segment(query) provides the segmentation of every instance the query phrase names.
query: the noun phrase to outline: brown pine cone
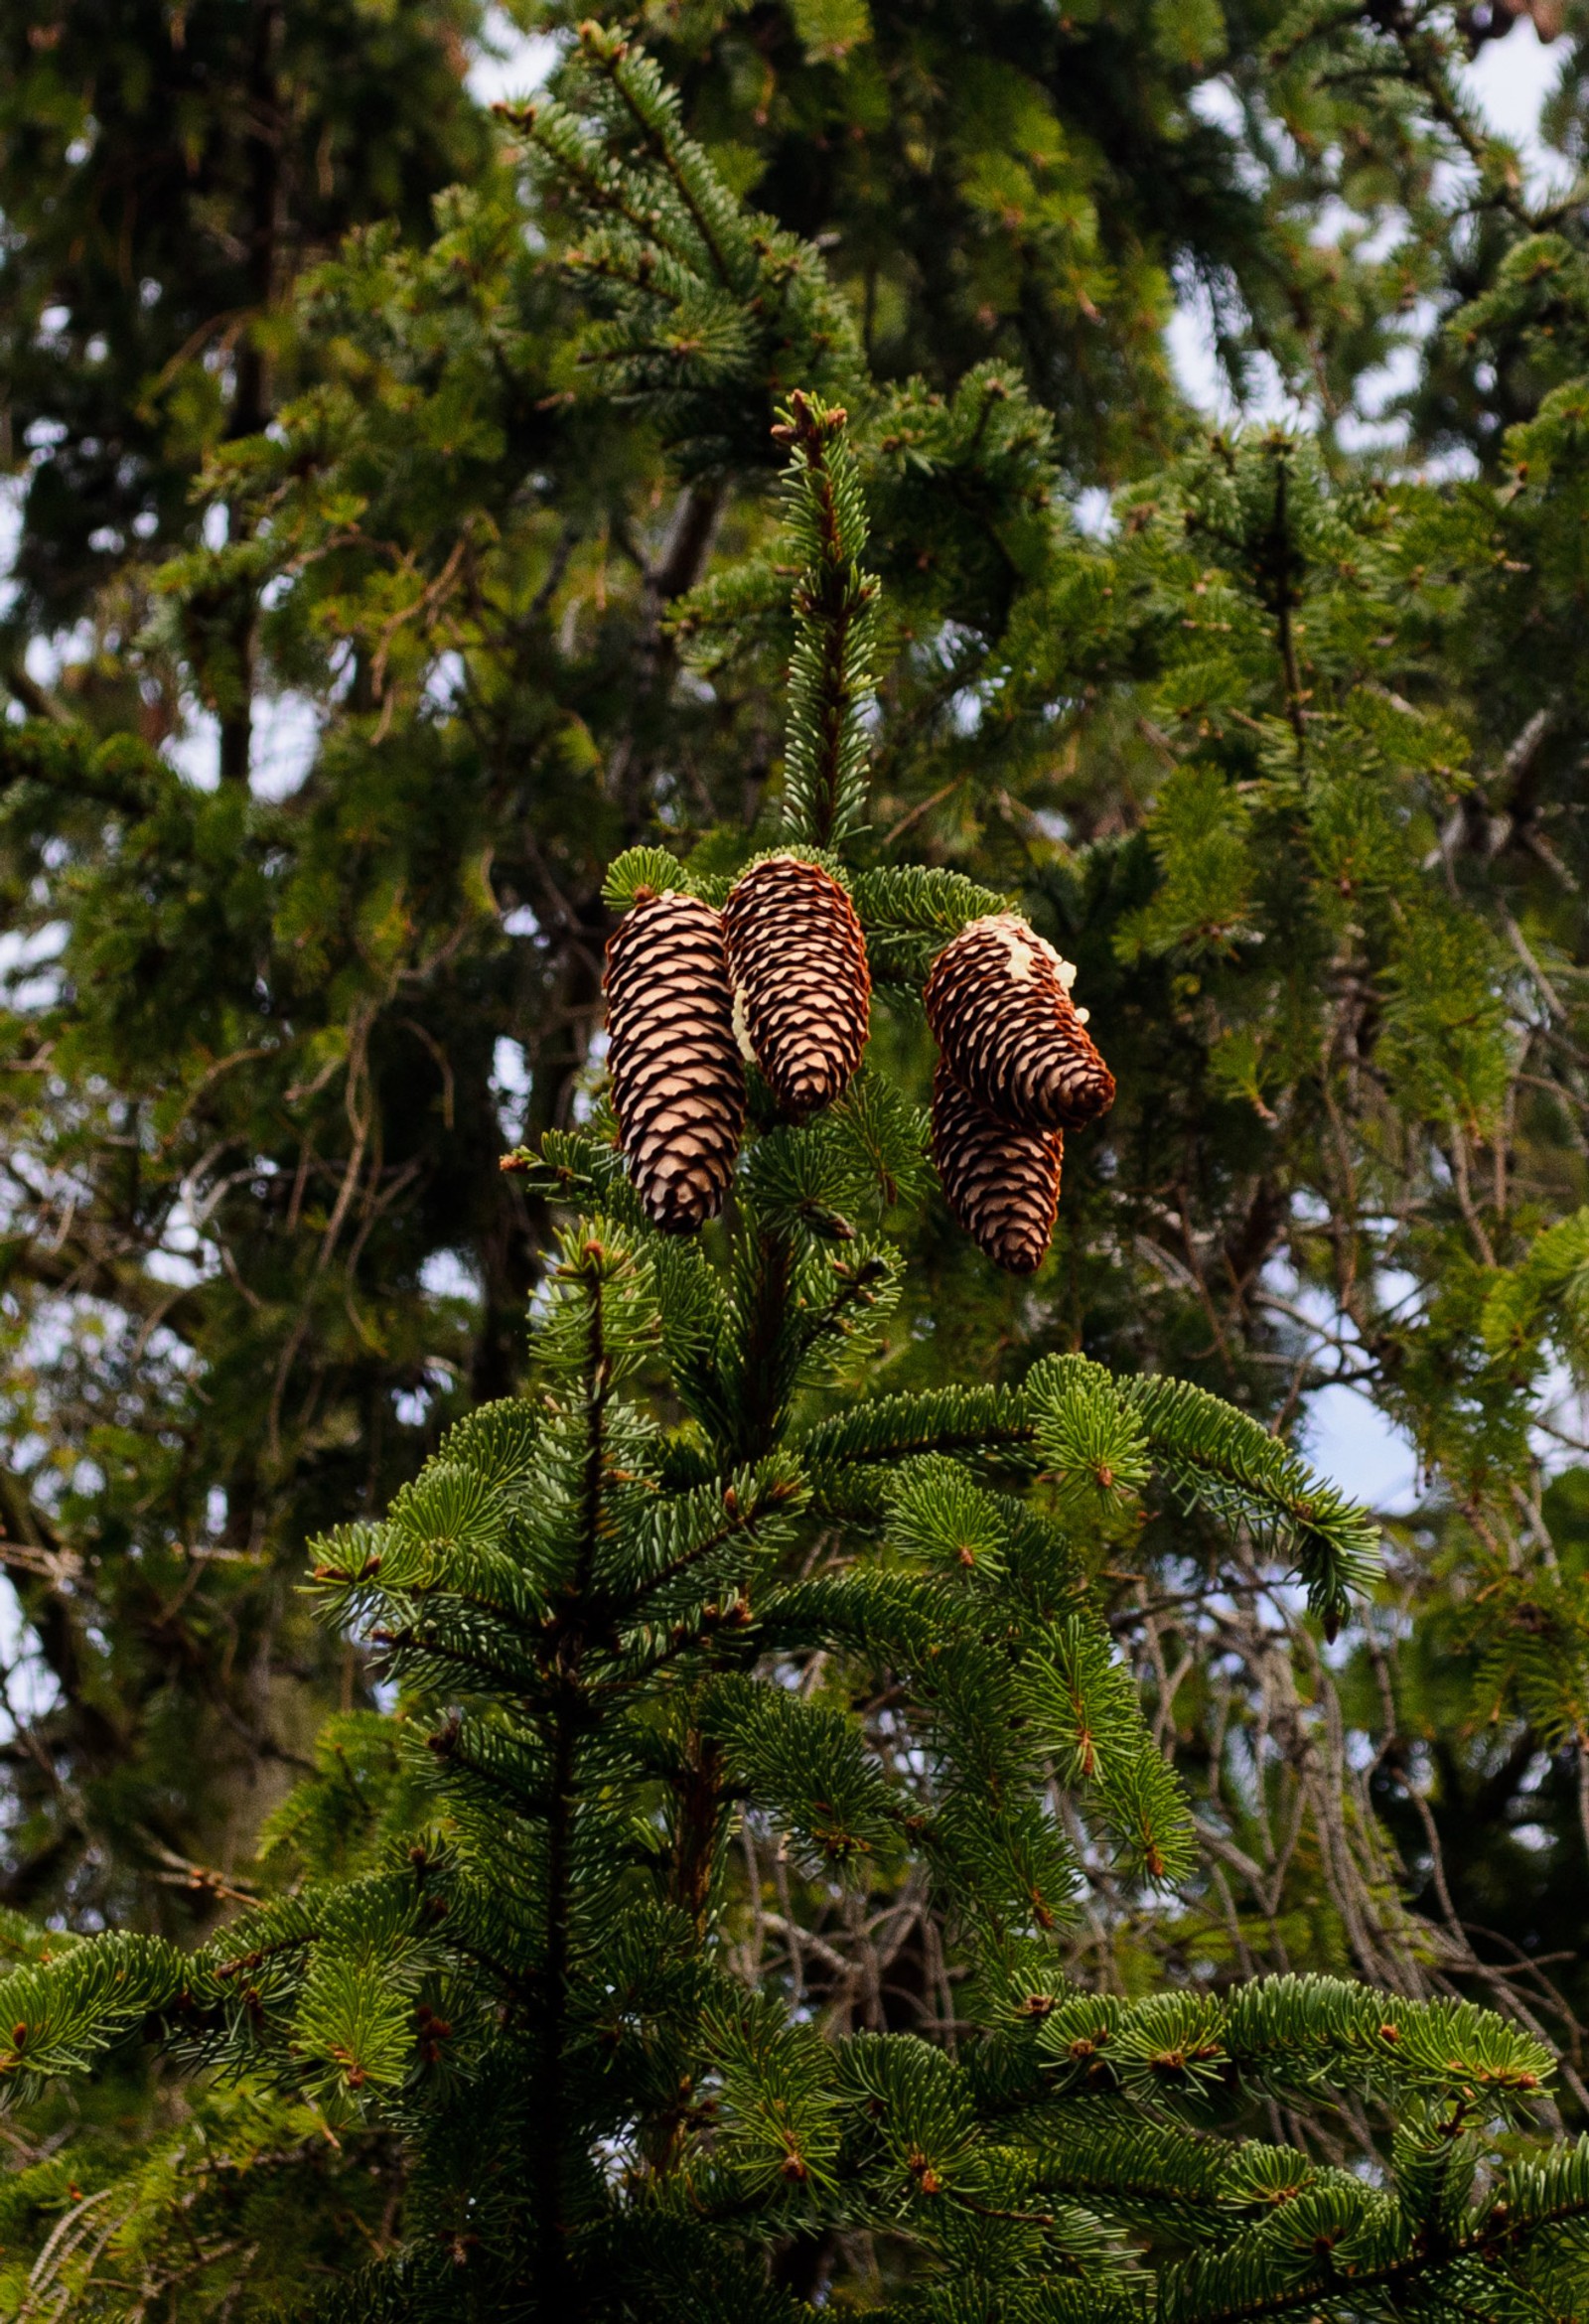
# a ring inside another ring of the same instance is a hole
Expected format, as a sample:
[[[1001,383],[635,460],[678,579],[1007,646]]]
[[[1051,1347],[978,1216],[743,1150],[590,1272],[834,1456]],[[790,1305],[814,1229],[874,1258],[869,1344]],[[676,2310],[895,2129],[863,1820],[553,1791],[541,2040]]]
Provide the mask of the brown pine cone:
[[[994,1263],[1015,1275],[1034,1273],[1048,1251],[1058,1208],[1064,1141],[1061,1130],[1036,1131],[1010,1126],[964,1092],[941,1058],[936,1068],[933,1098],[933,1153],[942,1189],[952,1215]]]
[[[797,1120],[838,1098],[853,1077],[868,1037],[870,980],[864,937],[848,895],[821,867],[791,856],[776,856],[753,865],[734,886],[724,912],[729,966],[739,1016],[781,1113]]]
[[[608,944],[604,981],[611,1038],[608,1065],[623,1153],[649,1219],[665,1233],[689,1233],[720,1210],[732,1176],[744,1124],[746,1085],[734,1027],[721,916],[705,903],[681,893],[643,894]]]
[[[963,1089],[1006,1122],[1030,1129],[1079,1128],[1108,1108],[1114,1097],[1115,1084],[1069,995],[1074,969],[1018,916],[1001,913],[967,925],[938,956],[924,991],[928,1016],[945,1062]]]

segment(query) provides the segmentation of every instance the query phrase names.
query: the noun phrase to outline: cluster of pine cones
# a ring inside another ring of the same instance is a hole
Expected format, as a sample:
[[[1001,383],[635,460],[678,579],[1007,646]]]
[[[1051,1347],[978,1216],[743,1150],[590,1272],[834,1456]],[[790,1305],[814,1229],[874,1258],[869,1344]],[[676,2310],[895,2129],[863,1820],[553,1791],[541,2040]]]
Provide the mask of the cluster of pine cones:
[[[757,862],[739,879],[721,913],[684,893],[642,891],[607,948],[609,1067],[623,1152],[648,1217],[664,1232],[690,1233],[719,1211],[731,1180],[746,1118],[745,1058],[755,1057],[783,1117],[800,1121],[841,1095],[859,1065],[869,1026],[870,979],[863,932],[846,891],[820,866],[783,854]],[[927,1012],[940,1053],[934,1089],[934,1155],[950,1211],[988,1256],[1011,1272],[1031,1273],[1047,1250],[1057,1210],[1064,1131],[1092,1119],[1112,1102],[1114,1083],[1069,996],[1074,970],[1018,917],[998,915],[969,924],[938,956],[926,989]]]

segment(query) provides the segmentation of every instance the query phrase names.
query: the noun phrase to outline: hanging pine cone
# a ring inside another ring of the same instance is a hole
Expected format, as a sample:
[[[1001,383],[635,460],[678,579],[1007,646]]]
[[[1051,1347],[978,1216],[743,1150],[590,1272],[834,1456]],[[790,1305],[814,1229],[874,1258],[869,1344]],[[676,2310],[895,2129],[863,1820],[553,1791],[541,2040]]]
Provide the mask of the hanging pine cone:
[[[608,1064],[623,1152],[648,1217],[665,1233],[690,1233],[720,1209],[733,1172],[746,1113],[744,1075],[734,1029],[721,915],[699,900],[674,891],[657,896],[644,891],[608,944],[604,982],[611,1039]]]
[[[728,961],[737,1005],[753,1052],[782,1114],[798,1120],[839,1097],[856,1071],[868,1036],[870,980],[863,932],[845,889],[820,867],[792,856],[774,856],[751,867],[737,883],[724,906]]]
[[[933,1153],[942,1189],[952,1216],[994,1263],[1015,1275],[1034,1272],[1049,1248],[1058,1207],[1064,1142],[1061,1130],[1037,1131],[1010,1126],[964,1092],[940,1058],[936,1070],[933,1096]]]
[[[1003,913],[970,923],[939,954],[924,991],[929,1019],[945,1062],[963,1089],[1007,1122],[1030,1129],[1079,1128],[1106,1109],[1113,1101],[1115,1084],[1069,995],[1075,970],[1018,916]]]

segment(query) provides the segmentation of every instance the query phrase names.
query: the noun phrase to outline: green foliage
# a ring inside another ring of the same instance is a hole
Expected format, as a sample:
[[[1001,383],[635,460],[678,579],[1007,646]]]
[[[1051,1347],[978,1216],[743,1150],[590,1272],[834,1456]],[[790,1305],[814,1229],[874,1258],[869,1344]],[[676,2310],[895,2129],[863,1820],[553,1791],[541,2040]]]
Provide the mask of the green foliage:
[[[686,867],[681,866],[665,849],[653,846],[630,848],[611,865],[604,885],[603,900],[612,911],[621,913],[631,909],[642,889],[660,894],[677,889],[694,893]]]
[[[1554,1329],[1576,1372],[1583,1362],[1585,1324],[1589,1322],[1589,1214],[1582,1209],[1538,1234],[1524,1258],[1512,1268],[1501,1270],[1485,1297],[1482,1326],[1486,1346],[1496,1355],[1528,1362],[1546,1330]]]
[[[1147,1441],[1136,1412],[1105,1373],[1080,1359],[1062,1359],[1045,1364],[1027,1382],[1027,1402],[1034,1415],[1037,1444],[1056,1482],[1056,1512],[1073,1530],[1104,1534],[1130,1529],[1139,1493],[1151,1475]]]
[[[223,435],[260,429],[309,353],[282,325],[294,275],[355,226],[384,218],[415,241],[428,232],[430,198],[486,161],[487,137],[461,80],[462,46],[479,28],[474,6],[277,6],[266,21],[201,0],[174,30],[158,9],[132,1],[109,9],[74,5],[10,19],[4,30],[0,199],[8,223],[7,289],[0,329],[9,417],[5,459],[26,475],[16,600],[5,621],[5,662],[20,659],[29,627],[56,632],[82,618],[126,637],[145,619],[151,574],[166,552],[198,534],[191,488],[206,453]],[[106,641],[81,673],[80,704],[113,718],[125,713],[127,681]],[[237,608],[217,606],[214,618],[229,625]]]
[[[1191,958],[1235,944],[1245,932],[1253,876],[1245,840],[1246,806],[1211,766],[1178,768],[1161,789],[1148,824],[1149,838],[1164,877],[1151,903],[1123,919],[1116,941],[1125,959],[1179,950]]]
[[[611,319],[593,325],[578,356],[606,395],[658,413],[684,474],[770,460],[773,411],[762,398],[852,376],[859,355],[853,325],[812,250],[737,201],[701,146],[685,131],[678,97],[645,50],[586,21],[564,100],[535,102],[511,116],[542,156],[586,230],[564,262],[612,305]]]
[[[565,2187],[619,2312],[790,2316],[805,2298],[956,2314],[1080,2314],[1576,2312],[1581,2159],[1332,2033],[1311,2082],[1232,2065],[1226,2011],[1266,1972],[1320,1971],[1397,2011],[1460,1995],[1562,2059],[1529,2123],[1584,2111],[1585,1525],[1572,1411],[1583,1158],[1584,286],[1573,203],[1536,202],[1459,76],[1478,11],[988,3],[970,36],[963,0],[648,10],[603,6],[500,152],[458,82],[470,14],[196,5],[19,17],[5,35],[8,456],[27,469],[0,833],[6,915],[3,1563],[20,1599],[0,1893],[65,1930],[123,1923],[194,1941],[262,1908],[262,1958],[152,2030],[243,2081],[147,2077],[124,2019],[90,2078],[31,2105],[1,2240],[7,2309],[251,2315],[355,2270],[346,2312],[451,2313],[485,2266],[507,2313],[533,2158],[545,1751],[520,1706],[565,1667],[590,1297],[611,1305],[617,1470],[587,1607],[621,1715],[574,1837],[607,1996],[568,2056],[597,2127]],[[832,1116],[753,1143],[733,1216],[697,1249],[649,1237],[613,1150],[593,1044],[611,916],[659,880],[718,901],[794,808],[843,844],[877,984],[871,1067]],[[997,1283],[930,1197],[914,991],[947,933],[1012,903],[1068,953],[1121,1089],[1109,1123],[1069,1142],[1057,1256],[1032,1285]],[[1333,1384],[1366,1392],[1416,1447],[1419,1503],[1383,1544],[1290,1451]],[[1162,336],[1171,278],[1197,290],[1232,379],[1260,347],[1317,428],[1205,435],[1171,388]],[[1127,2067],[1048,2101],[998,2063],[1053,1999],[1115,2002]],[[1362,383],[1434,313],[1403,457],[1361,447]],[[779,523],[777,424],[795,396],[844,428],[795,482],[796,548]],[[458,1961],[414,1915],[416,1850],[490,1876],[448,1895]],[[1407,2038],[1489,2075],[1486,2027],[1433,2012]],[[317,1634],[292,1587],[306,1535],[347,1598]],[[272,695],[317,736],[291,796],[267,750]],[[1566,42],[1551,134],[1582,146],[1582,47]],[[6,1957],[65,1970],[64,1934],[6,1921]],[[219,792],[182,764],[215,719]],[[526,1297],[548,1367],[522,1394]],[[291,1879],[319,1923],[270,1918]],[[380,1712],[383,1652],[411,1697]]]
[[[1308,1472],[1292,1452],[1247,1417],[1223,1405],[1190,1382],[1161,1380],[1139,1383],[1131,1399],[1148,1441],[1171,1487],[1189,1501],[1205,1500],[1228,1522],[1245,1523],[1267,1540],[1287,1543],[1307,1584],[1310,1602],[1331,1630],[1342,1620],[1353,1592],[1368,1585],[1374,1568],[1376,1530],[1360,1510]]]
[[[535,1298],[530,1392],[476,1408],[375,1521],[341,1525],[314,1543],[313,1595],[327,1631],[369,1650],[398,1710],[346,1712],[322,1735],[314,1773],[271,1821],[269,1845],[300,1874],[194,1950],[117,1934],[25,1960],[2,1982],[15,2027],[0,2069],[32,2099],[141,2032],[182,2066],[321,2116],[333,2140],[400,2139],[408,2155],[400,2231],[315,2312],[350,2317],[699,2315],[702,2287],[773,2313],[758,2255],[833,2236],[827,2287],[844,2300],[882,2279],[945,2316],[1036,2301],[1062,2316],[1350,2315],[1366,2296],[1451,2317],[1537,2274],[1583,2286],[1558,2231],[1589,2212],[1589,2172],[1496,2175],[1533,2128],[1554,2060],[1532,2032],[1460,1998],[1425,2001],[1319,1975],[1177,1982],[1122,1996],[1079,1983],[1061,1950],[1093,1880],[1163,1899],[1199,1880],[1198,1823],[1105,1616],[1102,1562],[1195,1507],[1276,1587],[1293,1567],[1330,1634],[1371,1572],[1372,1524],[1253,1419],[1191,1382],[1050,1355],[1014,1385],[868,1394],[863,1378],[901,1271],[878,1228],[921,1153],[921,1123],[875,1068],[813,1124],[753,1129],[724,1231],[683,1247],[645,1224],[602,1116],[521,1159],[562,1216]],[[886,1914],[916,1892],[965,1996],[952,2043],[808,2007],[790,1882],[845,1914]],[[1250,2139],[1256,2107],[1372,2108],[1370,2176]],[[162,2197],[135,2175],[107,2181],[103,2199],[158,2251]],[[964,891],[925,883],[873,899],[899,925],[956,909]],[[669,883],[671,862],[650,849],[617,867],[617,892]],[[794,680],[791,716],[803,748],[828,707]],[[772,1892],[789,1939],[783,1966],[764,1955]],[[15,2200],[37,2211],[60,2190],[26,2176]]]
[[[865,809],[867,745],[863,726],[873,678],[871,602],[878,586],[859,566],[868,530],[855,462],[844,435],[845,414],[796,393],[778,432],[787,435],[793,454],[786,476],[786,532],[798,572],[794,594],[795,644],[789,674],[789,741],[786,757],[786,817],[793,836],[820,847],[838,844],[855,829]]]
[[[1009,900],[975,884],[962,874],[936,867],[888,865],[864,870],[854,882],[854,900],[865,931],[873,975],[910,988],[918,987],[941,944],[969,921],[1006,908]]]
[[[402,1714],[335,1723],[274,1843],[334,1872],[247,1912],[192,1957],[134,1937],[87,1940],[5,1980],[13,2080],[34,2090],[143,2027],[180,2059],[319,2106],[339,2137],[398,2132],[414,2153],[400,2244],[383,2266],[345,2281],[329,2314],[448,2313],[507,2299],[529,2269],[534,2313],[606,2315],[645,2295],[653,2314],[699,2313],[678,2269],[720,2283],[770,2240],[860,2228],[936,2301],[1084,2296],[1090,2311],[1219,2318],[1240,2299],[1281,2316],[1413,2285],[1433,2312],[1531,2266],[1538,2234],[1589,2208],[1589,2178],[1513,2171],[1508,2198],[1472,2190],[1551,2073],[1539,2042],[1466,2002],[1415,2003],[1354,1984],[1300,1977],[1119,1999],[1074,1985],[1058,1953],[1088,1825],[1108,1839],[1116,1878],[1186,1882],[1196,1866],[1191,1819],[1073,1548],[1040,1502],[976,1484],[961,1456],[1059,1462],[1056,1514],[1095,1526],[1100,1448],[1143,1490],[1154,1454],[1256,1507],[1296,1501],[1301,1466],[1211,1398],[1131,1388],[1074,1358],[1038,1370],[1020,1398],[866,1399],[804,1436],[741,1375],[701,1429],[688,1483],[646,1405],[662,1343],[658,1235],[589,1216],[567,1226],[539,1307],[536,1391],[467,1418],[379,1524],[345,1527],[316,1547],[322,1619],[376,1646]],[[775,1977],[756,1987],[731,1973],[742,1848],[767,1840],[810,1882],[881,1903],[915,1864],[991,2006],[956,2059],[913,2033],[822,2033]],[[730,1341],[844,1264],[824,1236],[764,1206],[756,1150],[741,1173],[742,1245],[719,1270]],[[1243,2106],[1351,2095],[1397,2117],[1395,2176],[1383,2186],[1242,2138]],[[883,1509],[831,1546],[814,1473],[840,1446],[882,1462]],[[739,1456],[753,1419],[767,1449],[750,1467]],[[124,2221],[150,2192],[115,2183]],[[1447,2226],[1437,2247],[1421,2233],[1436,2200]],[[1321,1538],[1352,1514],[1313,1510]]]
[[[67,1944],[56,1961],[14,1970],[0,1982],[10,2031],[0,2063],[9,2087],[23,2094],[35,2091],[51,2078],[85,2068],[91,2058],[168,2003],[180,1981],[185,1967],[178,1950],[162,1941],[130,1935],[106,1939],[89,1948]]]
[[[93,2317],[125,2314],[126,2281],[209,2314],[245,2300],[287,2309],[301,2298],[304,2269],[334,2270],[343,2259],[348,2233],[378,2242],[396,2183],[394,2147],[389,2139],[334,2137],[318,2108],[252,2086],[221,2083],[195,2094],[176,2125],[127,2087],[109,2091],[121,2139],[76,2127],[70,2157],[57,2152],[10,2175],[4,2186],[0,2283],[9,2308],[20,2311],[45,2299]],[[127,2171],[127,2128],[136,2129],[135,2165]]]

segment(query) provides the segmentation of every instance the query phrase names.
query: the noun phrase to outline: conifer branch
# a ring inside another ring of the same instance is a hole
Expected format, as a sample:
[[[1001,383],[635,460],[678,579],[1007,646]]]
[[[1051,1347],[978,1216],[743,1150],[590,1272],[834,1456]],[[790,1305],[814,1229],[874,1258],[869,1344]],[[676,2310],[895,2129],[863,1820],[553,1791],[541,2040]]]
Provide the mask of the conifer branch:
[[[761,1487],[742,1477],[725,1487],[720,1500],[726,1513],[723,1520],[698,1540],[668,1559],[656,1572],[640,1583],[623,1605],[625,1621],[643,1618],[650,1601],[724,1546],[758,1535],[770,1515],[786,1511],[800,1498],[800,1486],[793,1474],[776,1475]]]
[[[985,888],[961,874],[938,867],[881,865],[859,872],[852,881],[853,901],[865,929],[874,978],[919,986],[943,944],[970,921],[1012,909],[1012,899]]]
[[[553,1665],[559,1687],[551,1712],[545,1852],[544,1955],[539,2005],[541,2092],[535,2124],[538,2268],[551,2305],[568,2297],[569,2249],[563,2202],[567,2140],[566,2048],[572,1972],[571,1919],[574,1907],[574,1825],[578,1795],[578,1749],[585,1718],[580,1667],[589,1612],[587,1603],[604,1524],[607,1456],[606,1419],[613,1375],[606,1330],[606,1275],[611,1260],[623,1267],[624,1253],[611,1254],[594,1232],[576,1247],[571,1239],[565,1247],[564,1275],[573,1279],[578,1324],[584,1327],[580,1366],[581,1429],[584,1438],[572,1586]]]
[[[1065,1381],[1082,1388],[1105,1411],[1131,1415],[1140,1427],[1154,1465],[1181,1500],[1206,1503],[1227,1521],[1247,1524],[1275,1549],[1293,1548],[1312,1605],[1332,1631],[1376,1572],[1377,1531],[1367,1515],[1313,1475],[1294,1453],[1244,1415],[1187,1382],[1161,1378],[1115,1382],[1097,1367],[1063,1358],[1037,1367],[1022,1391],[964,1388],[872,1400],[813,1428],[800,1444],[818,1495],[845,1494],[845,1472],[932,1454],[978,1454],[1032,1468],[1040,1454],[1053,1458],[1054,1397]],[[1117,1494],[1123,1454],[1115,1448],[1105,1498]]]
[[[836,1470],[853,1464],[894,1465],[910,1457],[928,1454],[1023,1452],[1034,1443],[1034,1430],[1019,1392],[1003,1387],[955,1387],[868,1399],[843,1415],[817,1423],[798,1440],[802,1459],[812,1468]]]
[[[1254,1421],[1188,1382],[1161,1378],[1126,1383],[1124,1393],[1141,1419],[1156,1461],[1176,1490],[1188,1500],[1204,1499],[1222,1515],[1243,1519],[1280,1546],[1293,1545],[1311,1605],[1332,1638],[1356,1596],[1370,1588],[1378,1569],[1377,1529],[1367,1514],[1310,1472],[1297,1456]]]
[[[712,211],[717,210],[730,229],[740,223],[733,205],[727,202],[700,148],[682,134],[678,101],[651,60],[623,38],[589,23],[581,29],[581,47],[617,92],[646,149],[664,168],[725,289],[743,289],[742,271],[732,268]]]
[[[112,811],[138,816],[149,814],[164,792],[180,782],[171,769],[137,737],[120,733],[99,741],[86,725],[75,722],[66,725],[34,717],[18,727],[0,720],[0,800],[15,787],[32,782],[83,799],[97,800]]]
[[[793,837],[818,847],[837,846],[858,827],[865,810],[868,748],[864,721],[873,686],[876,581],[860,567],[868,532],[858,476],[845,433],[846,413],[796,391],[773,433],[792,447],[785,483],[786,522],[801,567],[793,592],[795,644],[790,667],[788,739],[786,749],[786,824]]]
[[[1264,570],[1274,610],[1283,670],[1286,710],[1294,735],[1298,770],[1303,768],[1306,749],[1305,700],[1297,654],[1293,619],[1294,609],[1301,601],[1301,560],[1292,538],[1288,508],[1289,446],[1283,438],[1274,445],[1274,515],[1265,547]]]

